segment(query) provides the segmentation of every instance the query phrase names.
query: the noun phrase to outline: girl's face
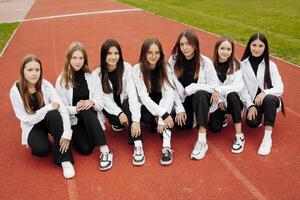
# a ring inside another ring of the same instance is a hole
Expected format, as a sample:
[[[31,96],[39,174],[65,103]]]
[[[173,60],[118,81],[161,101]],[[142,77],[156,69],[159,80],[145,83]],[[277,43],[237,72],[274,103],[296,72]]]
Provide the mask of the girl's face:
[[[223,41],[218,48],[218,61],[221,62],[226,62],[231,55],[232,53],[232,47],[231,43],[227,41]]]
[[[250,49],[252,56],[256,57],[260,57],[264,52],[265,49],[265,45],[261,40],[257,39],[253,41],[250,45]]]
[[[160,58],[160,54],[159,47],[155,44],[151,44],[148,51],[146,55],[146,59],[150,65],[151,69],[155,69],[155,67],[157,63]]]
[[[118,49],[114,46],[112,47],[110,47],[107,54],[106,58],[106,62],[109,68],[111,67],[115,69],[116,66],[118,62],[120,57]]]
[[[70,60],[70,64],[72,68],[74,71],[78,71],[83,67],[84,61],[84,57],[83,53],[79,50],[76,50],[73,54]]]
[[[41,72],[40,64],[38,62],[34,61],[31,61],[26,64],[25,63],[24,72],[24,76],[25,80],[29,83],[29,85],[33,86],[37,83],[40,78]]]
[[[185,36],[184,36],[180,39],[179,43],[180,49],[181,51],[184,55],[187,60],[191,60],[189,59],[193,58],[195,49],[192,46]]]

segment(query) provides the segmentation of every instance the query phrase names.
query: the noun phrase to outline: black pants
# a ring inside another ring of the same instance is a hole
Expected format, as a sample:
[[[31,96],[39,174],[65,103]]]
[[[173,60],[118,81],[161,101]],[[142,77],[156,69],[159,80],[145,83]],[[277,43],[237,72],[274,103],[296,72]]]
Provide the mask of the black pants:
[[[208,115],[210,104],[211,93],[201,90],[190,96],[186,97],[185,101],[183,103],[187,117],[185,125],[181,126],[176,123],[176,128],[179,129],[189,129],[193,127],[194,118],[194,114],[195,112],[197,126],[198,128],[201,126],[208,128]]]
[[[128,144],[132,144],[134,141],[139,140],[143,140],[142,132],[139,136],[135,137],[132,137],[131,134],[132,116],[129,105],[129,100],[127,99],[125,100],[124,100],[121,106],[122,111],[125,113],[128,119]],[[108,112],[104,110],[103,112],[106,117],[110,123],[111,124],[116,126],[123,127],[120,121],[118,116],[109,114]]]
[[[81,153],[86,155],[91,153],[93,150],[94,146],[99,146],[106,145],[106,139],[104,133],[104,132],[99,121],[97,117],[97,113],[92,107],[91,109],[85,110],[80,111],[76,116],[78,118],[78,122],[76,125],[72,126],[73,134],[73,141],[76,149]]]
[[[227,106],[226,110],[228,111],[223,111],[219,109],[218,109],[214,112],[210,114],[209,121],[208,125],[210,130],[215,133],[220,131],[222,128],[222,124],[224,120],[224,118],[227,113],[232,115],[233,122],[234,124],[242,122],[241,121],[241,111],[243,107],[243,104],[240,99],[239,95],[235,92],[232,92],[227,95]]]
[[[273,95],[266,95],[261,106],[255,106],[257,109],[257,115],[255,119],[251,120],[246,119],[246,122],[249,127],[254,128],[258,127],[261,123],[262,119],[262,115],[264,115],[264,126],[266,126],[266,125],[274,127],[275,120],[276,116],[276,110],[279,106],[280,105],[280,101],[278,97]],[[247,116],[249,110],[247,110]]]
[[[32,155],[43,157],[49,154],[51,149],[51,144],[49,140],[48,133],[49,133],[53,136],[54,140],[54,144],[53,163],[58,164],[65,161],[69,161],[73,163],[73,158],[70,149],[66,152],[62,154],[59,150],[60,148],[60,144],[59,144],[61,137],[63,133],[63,123],[62,118],[60,114],[57,110],[53,110],[48,112],[43,120],[37,124],[34,125],[34,126],[29,133],[28,140],[28,144],[31,149]]]

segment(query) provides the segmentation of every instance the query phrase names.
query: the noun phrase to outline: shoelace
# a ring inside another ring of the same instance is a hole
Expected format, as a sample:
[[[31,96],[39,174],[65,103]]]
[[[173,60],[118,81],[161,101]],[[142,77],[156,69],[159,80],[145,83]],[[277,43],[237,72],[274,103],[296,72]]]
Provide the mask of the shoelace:
[[[109,152],[105,154],[102,154],[102,158],[101,161],[104,162],[108,162]]]
[[[135,155],[140,155],[141,157],[142,153],[142,148],[140,147],[136,147],[135,150]]]
[[[163,154],[166,156],[168,156],[169,152],[170,154],[174,152],[172,149],[168,148],[164,148],[163,150]]]

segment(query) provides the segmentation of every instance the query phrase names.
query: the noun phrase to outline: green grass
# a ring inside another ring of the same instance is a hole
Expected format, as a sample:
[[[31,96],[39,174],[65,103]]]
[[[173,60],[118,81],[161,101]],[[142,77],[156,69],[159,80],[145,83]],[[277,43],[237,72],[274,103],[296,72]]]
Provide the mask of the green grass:
[[[233,0],[229,1],[219,0],[118,0],[128,4],[177,21],[220,35],[230,35],[235,41],[246,44],[249,37],[255,32],[261,32],[265,34],[269,40],[270,50],[273,55],[293,63],[300,65],[300,1],[292,0]]]
[[[0,24],[0,51],[1,53],[3,49],[6,44],[13,33],[14,31],[17,27],[19,23],[2,23],[4,24]]]

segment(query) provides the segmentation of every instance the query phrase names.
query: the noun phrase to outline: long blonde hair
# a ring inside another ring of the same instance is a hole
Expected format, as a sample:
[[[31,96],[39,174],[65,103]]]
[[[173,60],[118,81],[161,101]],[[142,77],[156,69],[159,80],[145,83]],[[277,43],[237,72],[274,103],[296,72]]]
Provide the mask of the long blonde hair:
[[[91,73],[91,69],[89,68],[88,59],[87,53],[83,45],[79,42],[72,42],[68,48],[66,52],[65,60],[63,69],[62,76],[61,84],[65,86],[68,90],[70,86],[73,86],[74,82],[74,71],[70,63],[70,61],[72,57],[74,52],[78,50],[81,51],[84,57],[84,63],[82,67],[83,72],[86,73]]]
[[[24,73],[25,65],[30,62],[37,62],[40,66],[40,75],[39,79],[35,85],[35,91],[39,107],[43,107],[44,106],[43,95],[41,88],[43,71],[42,70],[42,64],[40,60],[34,55],[30,54],[27,54],[23,59],[20,66],[20,77],[18,82],[19,86],[19,91],[21,95],[22,100],[24,105],[25,111],[30,114],[34,114],[35,112],[33,109],[30,104],[30,94],[28,90],[28,82],[25,78]]]

